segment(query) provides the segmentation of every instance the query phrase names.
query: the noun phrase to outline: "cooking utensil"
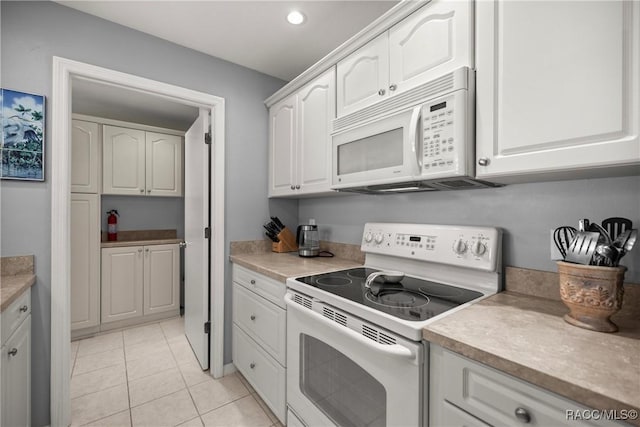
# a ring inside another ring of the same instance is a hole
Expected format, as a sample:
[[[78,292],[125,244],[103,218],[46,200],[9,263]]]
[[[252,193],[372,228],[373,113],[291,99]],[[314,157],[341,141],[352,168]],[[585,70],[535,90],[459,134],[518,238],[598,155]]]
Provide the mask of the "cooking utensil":
[[[603,266],[609,266],[609,267],[617,265],[617,261],[619,256],[619,252],[617,248],[611,245],[598,244],[596,247],[596,254],[599,255],[599,259],[596,261],[596,265]]]
[[[576,234],[567,251],[566,261],[587,265],[590,264],[597,245],[600,234],[596,232],[582,231],[578,231]]]
[[[405,276],[403,272],[395,271],[378,271],[370,274],[367,278],[365,282],[365,288],[369,290],[376,297],[382,288],[381,287],[375,288],[371,288],[371,284],[375,279],[379,277],[383,278],[386,283],[396,283],[401,281]]]
[[[282,224],[282,223],[277,217],[272,216],[270,217],[272,221],[272,222],[278,230],[278,232],[279,232],[286,227]]]
[[[603,227],[598,224],[594,222],[595,223],[590,223],[589,228],[588,226],[588,231],[592,232],[596,232],[600,234],[599,244],[600,243],[607,245],[611,245],[613,243],[609,234]]]
[[[632,221],[626,218],[615,217],[611,217],[606,219],[602,221],[602,225],[607,231],[610,237],[614,239],[627,230],[632,230]]]
[[[578,231],[581,232],[587,231],[588,226],[589,228],[589,223],[590,223],[588,219],[580,219],[578,223]]]
[[[637,239],[638,231],[637,229],[632,229],[634,230],[631,230],[629,238],[625,242],[623,247],[626,252],[628,252],[632,250]]]
[[[566,258],[567,250],[576,233],[576,229],[572,227],[568,226],[562,226],[555,229],[553,235],[554,242],[564,260]]]

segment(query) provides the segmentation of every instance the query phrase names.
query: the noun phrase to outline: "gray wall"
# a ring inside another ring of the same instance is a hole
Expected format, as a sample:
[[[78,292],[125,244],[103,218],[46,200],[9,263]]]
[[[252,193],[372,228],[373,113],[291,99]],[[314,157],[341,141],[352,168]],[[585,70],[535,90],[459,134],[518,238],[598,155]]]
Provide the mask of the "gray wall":
[[[79,12],[51,2],[1,2],[1,87],[51,96],[52,56],[59,56],[164,82],[223,97],[226,101],[226,165],[227,171],[226,248],[230,240],[260,239],[263,235],[261,225],[268,217],[270,212],[296,212],[297,205],[289,201],[268,203],[266,196],[267,114],[263,100],[280,88],[284,82],[257,72],[187,49],[168,42]],[[56,142],[46,137],[46,181],[42,183],[1,181],[0,185],[1,197],[1,256],[35,254],[37,280],[33,289],[32,336],[32,422],[35,427],[49,424],[50,328],[50,214],[51,210],[50,157]],[[47,111],[47,130],[51,127],[51,111]],[[230,362],[230,348],[225,351],[225,362]],[[225,342],[230,342],[229,327]]]
[[[504,230],[503,248],[505,265],[549,271],[556,271],[556,265],[550,258],[550,242],[549,231],[561,225],[572,225],[576,228],[578,219],[587,218],[599,222],[608,217],[617,216],[630,218],[636,227],[640,226],[640,176],[629,177],[522,184],[505,186],[500,188],[396,195],[356,195],[348,197],[305,199],[299,201],[299,220],[304,223],[310,218],[315,218],[321,231],[321,239],[360,245],[363,227],[366,222],[401,222],[496,226]],[[624,258],[622,264],[629,267],[625,277],[628,282],[640,283],[640,246]]]
[[[184,199],[177,197],[150,197],[128,196],[104,195],[101,198],[101,231],[107,231],[107,211],[114,209],[118,211],[118,230],[125,230],[176,229],[179,237],[184,237]]]

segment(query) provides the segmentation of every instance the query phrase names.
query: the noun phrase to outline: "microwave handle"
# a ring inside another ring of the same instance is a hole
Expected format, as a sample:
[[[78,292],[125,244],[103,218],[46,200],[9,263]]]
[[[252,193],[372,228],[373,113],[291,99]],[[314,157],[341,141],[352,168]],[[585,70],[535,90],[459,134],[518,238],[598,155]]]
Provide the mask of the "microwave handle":
[[[414,107],[410,121],[409,125],[410,133],[410,137],[413,142],[413,151],[416,157],[419,173],[422,173],[423,162],[421,134],[420,130],[422,107],[421,105]]]

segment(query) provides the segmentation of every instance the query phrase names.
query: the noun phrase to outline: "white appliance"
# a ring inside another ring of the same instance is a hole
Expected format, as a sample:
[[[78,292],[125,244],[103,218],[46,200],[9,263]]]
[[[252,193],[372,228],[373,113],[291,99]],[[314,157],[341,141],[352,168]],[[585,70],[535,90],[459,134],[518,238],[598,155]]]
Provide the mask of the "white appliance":
[[[426,401],[428,385],[428,344],[421,339],[423,327],[437,319],[499,291],[501,284],[501,231],[497,228],[415,224],[369,223],[365,225],[361,249],[366,253],[365,267],[287,280],[287,390],[288,422],[294,425],[321,426],[337,425],[398,426],[423,426],[428,420]],[[372,281],[374,276],[386,277],[386,281]]]
[[[332,190],[372,193],[424,191],[476,188],[496,185],[475,179],[474,72],[465,66],[439,78],[348,115],[334,120],[332,137],[333,153]]]

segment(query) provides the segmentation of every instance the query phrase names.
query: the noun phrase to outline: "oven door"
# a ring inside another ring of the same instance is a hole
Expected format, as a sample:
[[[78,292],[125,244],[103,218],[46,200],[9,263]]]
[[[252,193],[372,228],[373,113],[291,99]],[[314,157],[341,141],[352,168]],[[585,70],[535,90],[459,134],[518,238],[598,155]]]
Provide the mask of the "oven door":
[[[410,341],[311,298],[291,291],[284,296],[287,304],[287,404],[306,426],[402,426],[421,426],[423,418],[423,403],[427,399],[423,394],[424,363],[426,351],[422,343]]]

